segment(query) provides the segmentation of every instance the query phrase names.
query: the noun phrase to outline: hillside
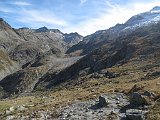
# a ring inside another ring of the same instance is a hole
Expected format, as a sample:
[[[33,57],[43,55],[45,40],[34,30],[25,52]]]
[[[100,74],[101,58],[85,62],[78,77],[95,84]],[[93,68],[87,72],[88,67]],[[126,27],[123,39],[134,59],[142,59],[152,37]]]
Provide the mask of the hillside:
[[[15,29],[13,28],[7,23],[2,19],[0,19],[0,44],[1,56],[3,56],[2,60],[3,64],[0,64],[1,68],[3,67],[0,72],[0,80],[8,75],[17,71],[24,68],[25,65],[28,64],[41,56],[42,56],[49,53],[53,55],[54,56],[63,56],[65,52],[68,48],[82,40],[83,37],[77,33],[65,34],[60,31],[56,29],[52,29],[52,30],[45,27],[44,27],[37,29],[33,29],[25,28]],[[72,40],[68,41],[65,40],[67,40],[69,36],[74,38],[74,43]],[[5,62],[8,62],[9,60],[10,64],[6,63]],[[3,60],[3,59],[7,58],[7,60]]]

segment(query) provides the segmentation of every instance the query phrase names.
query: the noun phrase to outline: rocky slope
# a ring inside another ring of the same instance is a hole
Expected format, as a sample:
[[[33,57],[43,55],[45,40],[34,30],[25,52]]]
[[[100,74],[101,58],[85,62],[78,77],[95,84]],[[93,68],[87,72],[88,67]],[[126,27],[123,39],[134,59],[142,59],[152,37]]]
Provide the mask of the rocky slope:
[[[3,52],[5,51],[0,50],[0,79],[1,79],[10,74],[15,72],[16,71],[20,69],[18,63],[17,63],[11,59],[10,58],[7,53]]]
[[[25,28],[15,29],[13,28],[7,23],[2,19],[0,19],[0,44],[1,58],[2,56],[0,67],[1,65],[0,74],[0,80],[6,76],[17,71],[18,70],[22,69],[28,64],[32,61],[33,61],[42,56],[50,53],[54,56],[63,56],[63,55],[68,48],[77,43],[83,39],[83,37],[77,33],[65,34],[60,31],[56,29],[49,29],[45,27],[44,27],[37,29],[33,29]],[[4,60],[2,59],[7,59],[8,60]]]
[[[0,19],[0,56],[1,60],[0,67],[0,80],[7,75],[14,72],[18,69],[19,69],[19,66],[17,62],[12,60],[9,56],[9,54],[12,50],[16,48],[17,44],[18,45],[25,41],[19,37],[21,36],[18,36],[12,27],[2,19]]]

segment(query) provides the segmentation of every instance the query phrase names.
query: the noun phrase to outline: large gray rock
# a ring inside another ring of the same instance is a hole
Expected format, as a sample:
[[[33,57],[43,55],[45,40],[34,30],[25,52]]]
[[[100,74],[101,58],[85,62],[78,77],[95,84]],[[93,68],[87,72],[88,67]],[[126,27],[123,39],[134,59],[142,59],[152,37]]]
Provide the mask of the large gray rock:
[[[148,103],[145,97],[137,92],[135,92],[131,94],[130,97],[130,104],[137,106],[141,106],[149,104]]]

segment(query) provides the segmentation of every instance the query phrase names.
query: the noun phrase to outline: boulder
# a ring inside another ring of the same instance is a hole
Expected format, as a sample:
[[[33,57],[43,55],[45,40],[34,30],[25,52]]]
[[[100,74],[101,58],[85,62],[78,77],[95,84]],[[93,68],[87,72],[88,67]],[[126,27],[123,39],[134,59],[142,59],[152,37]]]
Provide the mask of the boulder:
[[[27,108],[23,106],[18,106],[17,109],[19,111],[23,111],[27,110]]]
[[[105,97],[101,96],[99,96],[99,100],[98,107],[105,107],[109,104],[108,103]]]
[[[91,77],[92,78],[99,79],[105,77],[105,75],[104,74],[100,74],[96,72],[92,74]]]
[[[11,111],[10,110],[6,110],[5,113],[7,115],[11,114]]]
[[[137,106],[149,105],[147,104],[149,104],[146,97],[145,97],[137,92],[135,92],[131,94],[130,97],[130,104]]]
[[[9,108],[9,111],[14,112],[16,108],[13,106]]]
[[[115,78],[119,76],[119,74],[117,73],[108,72],[106,75],[107,78],[112,79],[110,78]]]

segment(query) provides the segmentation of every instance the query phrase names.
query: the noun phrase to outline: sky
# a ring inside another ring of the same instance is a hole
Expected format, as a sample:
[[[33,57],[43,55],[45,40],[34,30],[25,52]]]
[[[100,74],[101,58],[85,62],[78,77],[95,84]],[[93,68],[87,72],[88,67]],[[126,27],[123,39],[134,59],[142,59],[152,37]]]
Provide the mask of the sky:
[[[38,28],[45,26],[51,29],[58,29],[65,33],[77,32],[83,36],[91,34],[97,31],[98,30],[103,30],[113,26],[117,24],[118,23],[125,23],[128,19],[134,15],[151,10],[152,8],[156,6],[160,6],[160,0],[0,0],[0,17],[2,18],[9,23],[12,27],[17,28],[25,27],[37,29]]]

